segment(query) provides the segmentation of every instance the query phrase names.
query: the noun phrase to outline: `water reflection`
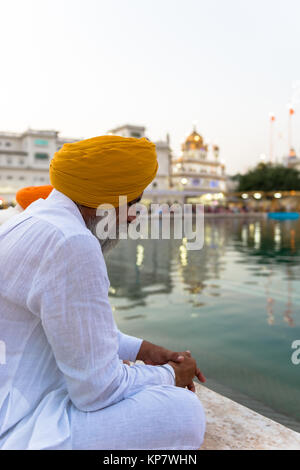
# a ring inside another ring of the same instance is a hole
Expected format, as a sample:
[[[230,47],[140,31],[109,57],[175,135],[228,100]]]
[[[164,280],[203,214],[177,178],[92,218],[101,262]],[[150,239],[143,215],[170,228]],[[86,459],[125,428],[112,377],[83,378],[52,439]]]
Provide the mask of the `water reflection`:
[[[203,363],[206,375],[214,381],[250,397],[300,422],[300,369],[292,365],[290,360],[292,340],[300,339],[300,221],[281,222],[262,219],[250,220],[237,219],[207,219],[205,226],[205,245],[201,251],[187,251],[185,239],[121,241],[107,258],[108,271],[111,283],[110,296],[116,319],[122,331],[143,337],[171,348],[191,349],[196,358]]]
[[[111,285],[109,293],[114,298],[125,298],[130,301],[128,304],[118,306],[118,310],[129,310],[138,306],[146,306],[146,298],[154,293],[159,294],[166,294],[171,292],[172,288],[171,273],[172,251],[171,246],[165,242],[163,250],[160,241],[146,241],[141,240],[135,241],[129,240],[127,241],[121,241],[117,247],[108,255],[107,262],[110,281]]]
[[[108,257],[108,269],[111,283],[110,296],[117,298],[123,298],[131,301],[124,305],[118,304],[117,310],[128,310],[140,306],[147,306],[147,299],[153,295],[171,294],[174,288],[179,286],[190,295],[187,302],[200,309],[206,305],[204,296],[219,297],[228,288],[242,294],[245,290],[244,285],[250,286],[247,290],[248,294],[264,296],[268,325],[275,325],[274,308],[276,300],[285,301],[286,305],[282,315],[286,323],[291,327],[295,325],[293,317],[294,301],[299,305],[299,298],[293,285],[293,281],[299,281],[300,236],[296,237],[299,222],[258,220],[251,222],[244,220],[215,220],[207,221],[205,227],[205,245],[202,251],[188,251],[186,247],[187,240],[154,240],[122,241],[119,245]],[[214,282],[220,280],[221,284]]]
[[[284,321],[291,327],[295,326],[293,315],[293,311],[295,307],[299,307],[299,296],[297,295],[293,285],[293,281],[299,280],[299,267],[300,239],[296,240],[296,228],[299,227],[299,223],[286,222],[282,223],[274,221],[261,221],[256,223],[254,227],[250,223],[248,230],[245,224],[241,231],[242,246],[247,250],[240,250],[247,256],[243,261],[250,264],[246,269],[256,271],[256,275],[266,277],[265,290],[266,300],[267,320],[269,325],[274,325],[275,320],[274,315],[274,305],[276,300],[273,296],[274,292],[278,294],[277,286],[280,292],[285,294],[286,300],[286,306],[282,314]],[[255,257],[257,265],[263,265],[261,269],[252,266],[254,260],[247,257]],[[278,274],[280,277],[280,285],[278,282]]]

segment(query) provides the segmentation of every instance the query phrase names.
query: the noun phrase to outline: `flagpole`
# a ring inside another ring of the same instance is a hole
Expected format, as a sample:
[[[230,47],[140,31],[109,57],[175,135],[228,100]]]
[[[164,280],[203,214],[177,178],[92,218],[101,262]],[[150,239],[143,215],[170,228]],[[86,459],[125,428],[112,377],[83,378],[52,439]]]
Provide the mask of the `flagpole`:
[[[289,113],[288,130],[288,154],[289,156],[292,148],[292,116],[293,116],[295,112],[293,108],[291,107],[289,107]]]
[[[269,151],[269,160],[271,164],[273,161],[273,136],[274,132],[273,130],[275,119],[275,117],[273,113],[270,113],[270,134]]]

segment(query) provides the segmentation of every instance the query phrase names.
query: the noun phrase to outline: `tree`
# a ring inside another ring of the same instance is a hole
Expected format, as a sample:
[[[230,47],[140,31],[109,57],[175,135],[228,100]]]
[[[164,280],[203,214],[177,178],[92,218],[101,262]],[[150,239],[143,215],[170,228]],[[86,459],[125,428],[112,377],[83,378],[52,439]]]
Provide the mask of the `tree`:
[[[277,165],[261,163],[243,175],[236,175],[236,179],[239,181],[238,191],[266,191],[264,192],[279,191],[300,190],[300,172],[297,170],[292,168],[288,168],[282,165]]]

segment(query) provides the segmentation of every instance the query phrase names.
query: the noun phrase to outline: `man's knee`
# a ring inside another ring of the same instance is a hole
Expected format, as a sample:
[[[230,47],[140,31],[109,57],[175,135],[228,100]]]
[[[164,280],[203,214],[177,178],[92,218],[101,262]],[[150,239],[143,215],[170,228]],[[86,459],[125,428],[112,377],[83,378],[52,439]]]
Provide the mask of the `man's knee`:
[[[164,385],[163,388],[164,393],[168,396],[168,405],[169,413],[173,418],[170,423],[172,429],[172,433],[183,437],[185,446],[194,449],[198,449],[202,445],[204,438],[206,422],[204,409],[196,394],[186,389],[178,387]]]
[[[190,437],[190,444],[192,448],[198,449],[203,443],[206,425],[205,411],[201,402],[198,398],[196,394],[186,389],[177,388],[179,399],[180,411],[182,423],[185,429],[185,431]]]

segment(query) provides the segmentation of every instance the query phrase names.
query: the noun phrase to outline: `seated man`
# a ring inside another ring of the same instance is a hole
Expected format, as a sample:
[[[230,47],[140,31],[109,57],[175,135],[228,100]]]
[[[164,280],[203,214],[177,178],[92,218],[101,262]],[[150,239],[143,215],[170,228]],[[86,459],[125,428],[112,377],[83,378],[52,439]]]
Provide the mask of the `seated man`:
[[[97,219],[96,208],[104,202],[118,208],[119,195],[126,195],[130,205],[138,200],[145,188],[155,176],[157,169],[155,146],[147,140],[112,136],[103,136],[71,144],[66,144],[55,155],[50,164],[50,179],[54,188],[47,199],[40,199],[30,205],[26,210],[5,223],[0,230],[0,339],[6,349],[6,361],[0,365],[0,449],[198,449],[203,441],[205,422],[203,408],[193,391],[193,376],[205,381],[189,351],[177,353],[121,333],[116,327],[108,299],[109,282],[101,246],[105,249],[108,245],[99,241],[93,233]],[[123,360],[136,361],[141,360],[144,364],[126,365]],[[128,224],[136,217],[128,216]]]

